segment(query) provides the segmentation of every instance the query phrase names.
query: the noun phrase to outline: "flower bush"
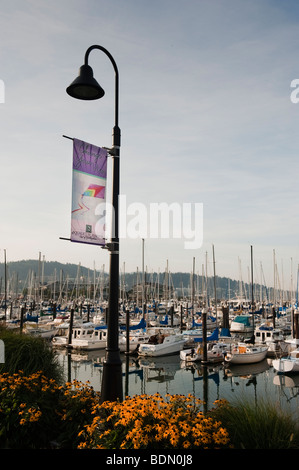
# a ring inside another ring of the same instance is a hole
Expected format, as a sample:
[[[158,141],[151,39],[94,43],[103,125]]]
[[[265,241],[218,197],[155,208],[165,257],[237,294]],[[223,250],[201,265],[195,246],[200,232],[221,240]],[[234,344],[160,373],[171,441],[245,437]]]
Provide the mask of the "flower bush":
[[[79,446],[80,448],[133,449],[192,449],[196,448],[207,449],[217,449],[229,447],[229,435],[218,420],[213,419],[213,411],[206,417],[201,410],[203,402],[192,395],[167,395],[164,399],[158,394],[149,396],[144,395],[128,397],[122,402],[107,402],[95,405],[92,412],[94,416],[92,423],[88,425],[81,431],[80,436],[84,436],[84,440]],[[217,406],[221,405],[220,401]]]
[[[11,375],[7,373],[0,375],[0,448],[27,448],[76,447],[80,441],[78,434],[82,427],[93,418],[89,411],[98,400],[98,396],[91,387],[75,381],[59,386],[54,379],[48,379],[40,371],[27,377],[22,371]]]
[[[149,396],[145,395],[128,397],[122,402],[107,402],[101,403],[99,394],[90,386],[77,381],[68,382],[61,386],[55,380],[45,377],[42,372],[37,372],[27,377],[23,371],[11,375],[7,373],[0,375],[0,448],[77,448],[136,449],[157,448],[164,449],[221,448],[229,446],[229,437],[219,420],[213,419],[213,410],[205,417],[200,410],[202,402],[193,396],[169,395],[163,399],[159,394]]]

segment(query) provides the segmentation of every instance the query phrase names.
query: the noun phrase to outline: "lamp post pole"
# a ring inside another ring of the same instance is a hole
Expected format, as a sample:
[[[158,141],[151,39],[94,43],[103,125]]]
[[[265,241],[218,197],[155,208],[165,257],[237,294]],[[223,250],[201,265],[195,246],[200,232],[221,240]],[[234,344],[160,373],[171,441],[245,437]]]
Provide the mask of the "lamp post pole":
[[[101,98],[104,94],[104,92],[98,83],[94,80],[92,70],[88,63],[89,54],[94,49],[98,49],[105,53],[109,58],[113,66],[115,73],[115,119],[112,137],[112,147],[109,151],[112,159],[112,205],[113,209],[112,220],[112,234],[111,243],[107,244],[110,255],[109,297],[108,304],[107,333],[107,340],[105,360],[103,364],[103,370],[101,390],[101,401],[114,401],[123,399],[122,383],[122,365],[118,341],[119,337],[119,312],[118,308],[119,296],[119,208],[118,201],[119,197],[120,165],[120,148],[121,132],[118,124],[119,110],[119,75],[117,66],[113,57],[104,47],[97,45],[93,45],[88,48],[85,54],[85,60],[84,65],[80,67],[80,75],[67,89],[68,94],[78,99],[89,100]]]

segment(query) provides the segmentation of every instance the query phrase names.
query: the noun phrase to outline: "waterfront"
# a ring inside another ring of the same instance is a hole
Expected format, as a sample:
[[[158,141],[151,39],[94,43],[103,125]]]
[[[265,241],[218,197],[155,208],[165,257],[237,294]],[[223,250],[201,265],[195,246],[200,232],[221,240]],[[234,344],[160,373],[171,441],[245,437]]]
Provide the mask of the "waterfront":
[[[272,366],[272,358],[268,358],[261,362],[256,364],[225,366],[221,363],[216,365],[209,365],[205,368],[198,363],[187,366],[180,359],[179,354],[157,358],[144,358],[122,355],[123,387],[124,396],[132,396],[136,394],[153,394],[158,393],[162,396],[169,394],[181,394],[185,395],[192,394],[206,402],[207,408],[211,408],[215,400],[226,399],[231,402],[235,400],[248,400],[256,402],[273,402],[277,407],[295,414],[299,411],[299,374],[291,376],[277,374]],[[59,362],[63,367],[65,374],[65,379],[70,381],[75,379],[84,383],[88,381],[95,390],[101,391],[102,369],[102,363],[105,354],[104,350],[95,351],[86,353],[76,353],[63,350],[57,351]]]

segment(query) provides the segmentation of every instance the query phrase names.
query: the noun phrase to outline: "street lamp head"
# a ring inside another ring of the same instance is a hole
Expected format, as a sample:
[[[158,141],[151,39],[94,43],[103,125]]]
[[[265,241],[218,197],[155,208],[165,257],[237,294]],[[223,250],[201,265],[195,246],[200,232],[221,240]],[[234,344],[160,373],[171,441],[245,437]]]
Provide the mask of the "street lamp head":
[[[98,99],[103,97],[105,93],[103,89],[93,77],[93,70],[89,65],[85,64],[80,67],[78,76],[69,86],[66,90],[69,95],[74,98],[84,100],[93,100]]]

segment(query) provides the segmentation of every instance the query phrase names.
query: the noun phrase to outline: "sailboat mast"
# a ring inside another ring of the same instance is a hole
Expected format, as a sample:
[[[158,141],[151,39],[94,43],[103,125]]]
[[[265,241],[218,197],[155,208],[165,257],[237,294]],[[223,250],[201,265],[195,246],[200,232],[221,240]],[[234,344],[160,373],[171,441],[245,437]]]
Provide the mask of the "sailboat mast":
[[[194,312],[194,282],[195,264],[195,257],[193,257],[192,273],[191,284],[191,301],[192,317],[191,321],[193,326]]]
[[[6,253],[6,249],[4,249],[4,303],[5,321],[6,321],[7,303],[7,264]]]
[[[216,285],[216,279],[215,264],[215,260],[214,245],[212,245],[213,255],[213,265],[214,283],[214,288],[215,306],[216,323],[216,327],[218,327],[218,323],[217,308],[217,302]]]
[[[253,318],[253,331],[254,329],[254,298],[253,281],[253,248],[251,244],[251,302],[252,306],[251,306]]]
[[[145,309],[144,305],[145,301],[145,279],[144,262],[144,239],[142,239],[142,315],[144,319],[145,313]]]
[[[275,251],[273,248],[273,266],[274,280],[273,297],[273,304],[275,310],[276,298],[276,266],[275,255]]]

